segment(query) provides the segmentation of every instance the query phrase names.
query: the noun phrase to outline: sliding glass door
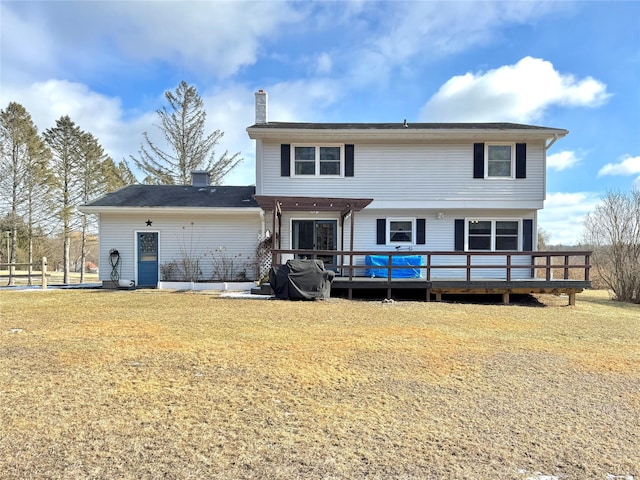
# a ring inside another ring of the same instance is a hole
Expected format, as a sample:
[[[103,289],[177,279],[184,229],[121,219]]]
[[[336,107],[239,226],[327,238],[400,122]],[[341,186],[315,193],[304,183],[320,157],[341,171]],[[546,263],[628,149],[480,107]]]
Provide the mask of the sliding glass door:
[[[303,250],[337,250],[337,220],[292,220],[292,248]],[[336,264],[336,257],[331,255],[313,255],[314,258],[321,259],[326,264]]]

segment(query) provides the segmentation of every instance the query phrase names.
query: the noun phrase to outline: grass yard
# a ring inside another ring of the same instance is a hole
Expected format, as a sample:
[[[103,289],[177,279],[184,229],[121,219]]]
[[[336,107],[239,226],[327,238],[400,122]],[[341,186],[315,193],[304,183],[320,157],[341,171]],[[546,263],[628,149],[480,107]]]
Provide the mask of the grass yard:
[[[566,298],[541,296],[542,304],[505,305],[403,302],[392,304],[335,299],[314,303],[222,299],[208,294],[159,291],[32,290],[0,292],[0,478],[5,479],[386,479],[640,479],[640,307],[610,302],[605,292],[591,291],[578,295],[576,307],[566,307]]]

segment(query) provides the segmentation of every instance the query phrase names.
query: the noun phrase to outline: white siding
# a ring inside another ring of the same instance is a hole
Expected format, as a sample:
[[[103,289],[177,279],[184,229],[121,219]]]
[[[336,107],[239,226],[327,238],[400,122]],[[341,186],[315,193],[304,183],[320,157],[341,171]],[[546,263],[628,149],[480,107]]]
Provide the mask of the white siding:
[[[393,201],[429,201],[452,206],[457,202],[480,202],[485,201],[507,205],[515,200],[542,203],[545,194],[544,175],[544,143],[527,142],[527,179],[473,179],[473,143],[459,144],[355,144],[355,177],[329,178],[280,177],[280,144],[265,142],[262,146],[263,160],[262,171],[262,195],[322,196],[374,198],[376,202]]]
[[[220,260],[224,256],[227,261],[233,262],[233,277],[244,270],[249,279],[255,279],[255,253],[262,222],[258,213],[216,213],[191,213],[187,211],[181,216],[154,211],[150,213],[132,214],[100,214],[100,281],[110,281],[111,269],[109,262],[109,253],[111,249],[118,249],[121,258],[120,279],[136,279],[136,259],[137,255],[136,240],[136,232],[159,232],[159,266],[186,257],[199,259],[202,273],[201,280],[207,280],[212,276],[214,268],[214,258]],[[153,221],[152,226],[145,226],[147,218]]]

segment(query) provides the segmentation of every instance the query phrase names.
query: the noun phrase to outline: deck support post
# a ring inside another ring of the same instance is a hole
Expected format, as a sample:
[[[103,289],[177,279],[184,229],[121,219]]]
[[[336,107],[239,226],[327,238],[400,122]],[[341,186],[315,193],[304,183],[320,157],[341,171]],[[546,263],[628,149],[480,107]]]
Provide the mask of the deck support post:
[[[505,292],[502,294],[502,298],[503,304],[509,304],[510,300],[510,296],[509,292]]]
[[[576,292],[572,291],[568,293],[569,297],[569,306],[575,306],[576,302]]]
[[[349,279],[351,280],[353,277],[353,265],[354,259],[353,255],[354,245],[354,240],[355,218],[355,211],[352,207],[350,210],[350,251],[351,253],[349,257]]]
[[[442,298],[442,294],[440,292],[436,292],[436,302],[441,302]]]

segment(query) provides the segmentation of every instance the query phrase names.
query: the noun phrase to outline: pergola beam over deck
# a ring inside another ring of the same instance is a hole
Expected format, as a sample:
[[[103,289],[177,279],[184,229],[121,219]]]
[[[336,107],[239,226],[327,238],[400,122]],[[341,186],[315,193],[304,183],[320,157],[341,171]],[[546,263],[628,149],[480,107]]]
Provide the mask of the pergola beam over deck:
[[[283,212],[339,212],[342,223],[347,215],[351,214],[351,225],[350,250],[353,250],[354,232],[354,213],[360,211],[369,205],[374,199],[352,198],[320,197],[308,197],[265,195],[255,195],[254,198],[258,204],[265,212],[271,211],[273,215],[273,227],[275,231],[277,221],[277,236],[278,248],[281,248],[281,217]]]

